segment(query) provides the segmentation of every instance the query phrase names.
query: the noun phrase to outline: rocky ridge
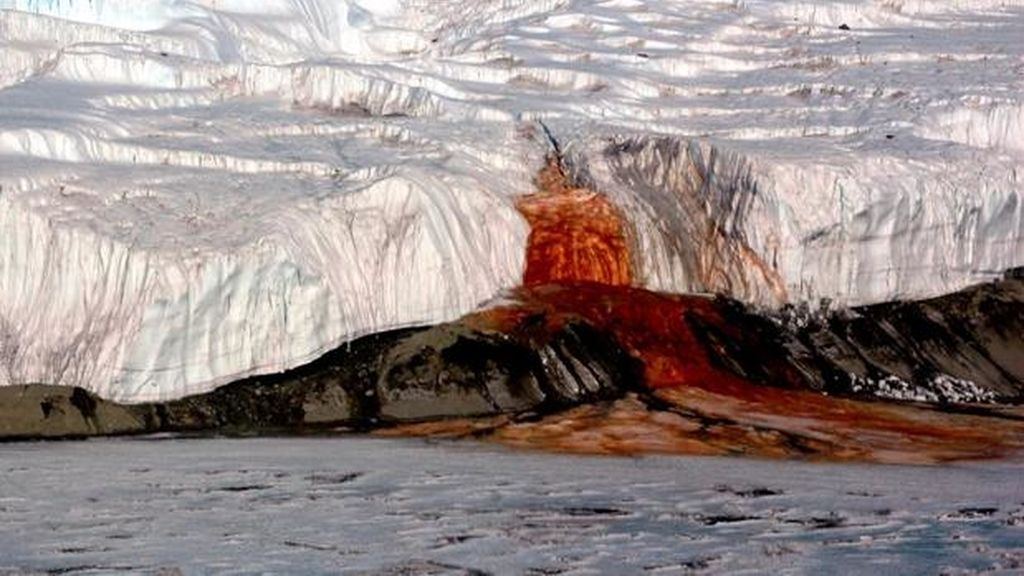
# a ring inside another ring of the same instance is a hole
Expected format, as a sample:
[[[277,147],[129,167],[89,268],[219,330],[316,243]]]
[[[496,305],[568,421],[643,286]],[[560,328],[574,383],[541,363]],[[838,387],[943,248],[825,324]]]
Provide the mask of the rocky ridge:
[[[105,401],[79,388],[16,386],[0,388],[0,437],[6,439],[49,438],[164,432],[255,434],[391,430],[402,434],[483,435],[522,444],[523,426],[553,426],[552,422],[591,422],[596,435],[620,414],[619,424],[627,427],[663,417],[688,419],[697,428],[676,430],[675,450],[704,452],[709,436],[717,448],[763,455],[872,458],[881,447],[857,448],[856,430],[898,427],[906,438],[896,443],[904,450],[938,443],[950,457],[976,457],[1024,447],[1024,414],[1012,406],[1024,400],[1024,369],[1018,352],[1024,339],[1024,279],[1008,278],[935,299],[863,307],[817,314],[809,312],[770,316],[726,297],[678,296],[592,284],[541,286],[518,291],[503,305],[433,327],[393,331],[357,339],[300,368],[232,383],[212,392],[165,403],[123,405]],[[793,411],[799,405],[827,427],[850,428],[851,434],[825,442],[807,430]],[[719,413],[733,402],[755,402],[760,410],[775,413],[774,421],[747,422],[742,412]],[[965,426],[984,433],[1003,430],[962,450],[948,451],[964,439]],[[699,430],[711,422],[733,432],[723,438]],[[897,381],[909,392],[902,396],[892,394]],[[663,318],[631,317],[638,309]],[[641,441],[626,451],[646,451]]]

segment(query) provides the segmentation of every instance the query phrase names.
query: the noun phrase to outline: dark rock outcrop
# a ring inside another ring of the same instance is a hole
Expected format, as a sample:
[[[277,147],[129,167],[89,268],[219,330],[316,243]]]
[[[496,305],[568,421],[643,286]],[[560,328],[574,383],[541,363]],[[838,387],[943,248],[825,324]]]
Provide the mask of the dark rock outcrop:
[[[583,404],[619,398],[631,391],[653,403],[647,389],[692,385],[720,392],[745,386],[816,390],[842,396],[938,402],[1024,402],[1024,280],[1009,278],[927,301],[892,303],[824,313],[793,309],[767,315],[729,299],[661,295],[625,287],[576,286],[542,287],[523,294],[523,302],[438,326],[381,333],[360,338],[294,370],[238,381],[209,393],[166,403],[124,406],[105,401],[81,389],[46,386],[0,386],[0,439],[71,437],[168,431],[213,431],[236,434],[313,431],[343,427],[355,430],[435,420],[523,414],[544,415]]]
[[[947,402],[997,401],[1016,403],[1024,401],[1024,279],[1011,279],[975,286],[953,294],[923,301],[888,303],[806,317],[795,326],[789,321],[783,337],[793,365],[809,376],[809,380],[834,393]]]
[[[234,432],[310,429],[342,424],[360,427],[375,424],[379,408],[376,395],[376,385],[384,356],[402,341],[428,329],[408,329],[370,335],[345,344],[308,364],[282,373],[252,377],[226,385],[208,393],[166,403],[137,405],[132,408],[142,413],[152,428],[160,430],[215,430]]]
[[[102,400],[81,388],[40,385],[22,386],[0,386],[0,439],[82,437],[146,432],[146,421],[133,408]]]
[[[276,375],[246,379],[204,394],[168,403],[131,407],[142,413],[152,428],[160,430],[308,430],[343,425],[362,430],[383,424],[447,418],[489,416],[533,411],[546,412],[594,400],[620,396],[626,386],[636,382],[628,356],[610,340],[586,325],[569,325],[545,341],[534,341],[525,335],[485,333],[455,322],[425,329],[415,329],[372,335],[342,346],[309,365]]]
[[[0,387],[0,439],[77,437],[108,434],[207,431],[235,434],[314,431],[342,426],[357,430],[392,424],[451,418],[478,417],[529,412],[543,414],[584,403],[618,397],[641,382],[633,361],[610,339],[584,324],[568,324],[554,334],[529,333],[499,334],[474,329],[458,322],[429,328],[404,330],[371,335],[351,342],[302,367],[278,374],[250,378],[227,385],[211,392],[166,403],[121,405],[100,399],[84,390],[50,386]]]
[[[381,418],[386,421],[406,421],[468,416],[482,416],[533,411],[548,412],[587,402],[621,396],[626,388],[641,384],[629,358],[612,340],[585,324],[568,324],[545,341],[525,340],[514,335],[481,333],[453,324],[419,333],[401,342],[384,359],[377,383]]]

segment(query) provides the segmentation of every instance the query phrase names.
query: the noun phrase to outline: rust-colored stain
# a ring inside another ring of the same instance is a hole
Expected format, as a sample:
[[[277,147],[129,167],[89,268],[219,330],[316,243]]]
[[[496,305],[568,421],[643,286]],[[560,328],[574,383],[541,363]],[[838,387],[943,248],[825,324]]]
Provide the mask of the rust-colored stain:
[[[593,282],[612,285],[630,285],[633,279],[624,221],[618,211],[606,197],[593,191],[570,186],[556,158],[552,157],[536,179],[538,192],[522,197],[516,205],[532,227],[528,242],[523,286],[533,286],[555,282]]]
[[[681,388],[657,392],[667,408],[654,409],[634,396],[601,406],[585,406],[535,422],[518,423],[496,429],[492,440],[519,448],[588,454],[633,455],[647,453],[698,455],[738,455],[771,458],[795,458],[824,461],[862,461],[910,464],[932,464],[950,461],[1002,457],[1024,451],[1024,410],[1008,415],[982,415],[942,412],[917,406],[874,403],[827,397],[811,392],[769,389],[771,398],[756,394],[754,399],[713,393],[700,389]]]
[[[724,301],[700,296],[663,294],[630,287],[582,283],[519,289],[516,303],[473,314],[463,320],[479,329],[508,333],[528,333],[538,342],[568,322],[585,322],[610,334],[639,362],[643,383],[659,404],[656,408],[635,396],[610,404],[581,407],[534,422],[499,424],[486,432],[493,440],[518,447],[577,453],[608,454],[664,453],[702,455],[731,455],[922,464],[964,459],[993,458],[1024,450],[1024,408],[973,414],[910,404],[870,402],[828,396],[814,391],[797,389],[799,375],[787,375],[785,366],[776,366],[779,379],[770,385],[743,378],[714,360],[712,354],[729,356],[725,347],[747,327],[730,325]],[[693,321],[720,334],[721,342],[701,340]],[[431,435],[445,431],[457,436],[466,425],[447,423],[430,429]],[[428,430],[406,429],[405,433],[424,434]]]
[[[736,388],[726,387],[715,392],[697,388],[681,388],[658,391],[657,396],[672,405],[685,407],[709,418],[735,422],[747,427],[785,432],[789,437],[793,453],[805,452],[812,457],[848,460],[868,460],[897,463],[930,463],[953,460],[996,457],[1024,449],[1024,411],[965,413],[940,408],[909,404],[869,402],[827,396],[813,391],[780,389],[762,385],[743,384]],[[809,441],[821,442],[828,450],[819,450],[800,444]]]
[[[973,413],[908,404],[869,402],[833,397],[805,389],[806,383],[791,365],[757,348],[759,340],[744,333],[752,328],[732,322],[728,301],[697,295],[671,295],[634,288],[623,218],[605,198],[590,191],[571,187],[556,160],[552,159],[536,178],[540,192],[523,198],[518,206],[531,225],[523,287],[512,293],[512,303],[468,315],[461,321],[476,329],[517,335],[541,344],[569,322],[584,322],[613,337],[637,363],[640,370],[634,393],[614,402],[579,407],[535,421],[517,422],[507,417],[478,420],[460,420],[403,426],[383,433],[424,436],[485,437],[515,447],[592,454],[663,453],[701,455],[731,455],[926,464],[952,460],[999,457],[1024,450],[1024,409],[978,409]],[[762,381],[755,381],[728,363],[739,355],[752,355],[761,369]]]
[[[698,389],[679,388],[657,392],[662,405],[655,408],[634,394],[613,402],[582,406],[535,421],[516,422],[506,417],[477,420],[454,420],[402,426],[378,432],[386,436],[463,437],[481,438],[516,448],[580,454],[620,455],[661,454],[793,458],[817,461],[853,461],[926,465],[952,461],[1000,458],[1024,453],[1024,409],[986,415],[943,412],[919,406],[874,403],[827,397],[808,392],[776,390],[777,398],[752,400]]]
[[[572,186],[556,156],[551,156],[536,178],[538,192],[521,198],[517,206],[531,225],[522,290],[518,294],[522,303],[513,310],[492,310],[485,313],[493,322],[503,315],[542,315],[550,323],[580,318],[600,329],[612,332],[629,352],[643,362],[645,382],[653,388],[707,384],[736,378],[731,372],[715,367],[698,341],[686,317],[731,330],[740,328],[727,326],[713,300],[700,296],[670,296],[632,288],[631,255],[623,217],[607,198],[593,191]],[[516,329],[513,322],[494,326],[499,331]]]
[[[487,310],[469,317],[467,321],[479,328],[502,332],[520,330],[522,324],[544,319],[548,333],[569,321],[583,321],[614,336],[622,347],[643,364],[645,384],[652,388],[687,386],[714,387],[740,380],[736,375],[714,364],[692,327],[693,319],[731,331],[741,328],[727,326],[716,301],[710,297],[691,295],[671,295],[623,286],[612,286],[593,283],[578,283],[541,286],[521,289],[516,293],[518,304]]]

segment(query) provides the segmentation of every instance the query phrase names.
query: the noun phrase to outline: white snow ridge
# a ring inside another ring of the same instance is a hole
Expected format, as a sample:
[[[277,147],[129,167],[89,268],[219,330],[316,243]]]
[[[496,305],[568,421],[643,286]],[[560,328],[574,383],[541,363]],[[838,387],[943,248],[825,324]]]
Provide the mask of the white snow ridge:
[[[720,291],[761,305],[823,298],[855,303],[940,294],[1024,264],[1024,1],[880,1],[438,0],[198,0],[0,0],[0,385],[36,382],[79,385],[121,402],[163,400],[201,392],[242,376],[293,367],[363,333],[454,319],[520,282],[529,228],[515,208],[516,196],[529,192],[546,150],[535,121],[545,121],[582,177],[620,206],[630,224],[639,282],[668,291]]]

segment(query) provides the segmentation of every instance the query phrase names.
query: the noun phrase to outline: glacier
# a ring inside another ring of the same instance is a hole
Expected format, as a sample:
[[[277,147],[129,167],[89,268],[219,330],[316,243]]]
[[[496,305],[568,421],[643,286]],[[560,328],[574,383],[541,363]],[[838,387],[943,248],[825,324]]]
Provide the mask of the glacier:
[[[1024,264],[1024,1],[841,0],[811,1],[520,0],[250,1],[0,0],[0,385],[35,382],[81,386],[109,399],[127,402],[161,401],[206,391],[237,378],[294,367],[363,334],[451,320],[494,300],[521,282],[529,227],[515,200],[532,191],[553,135],[574,178],[607,196],[627,219],[638,286],[670,292],[717,292],[765,306],[825,299],[850,305],[943,294]]]

